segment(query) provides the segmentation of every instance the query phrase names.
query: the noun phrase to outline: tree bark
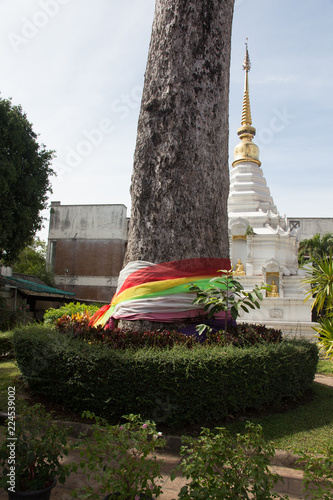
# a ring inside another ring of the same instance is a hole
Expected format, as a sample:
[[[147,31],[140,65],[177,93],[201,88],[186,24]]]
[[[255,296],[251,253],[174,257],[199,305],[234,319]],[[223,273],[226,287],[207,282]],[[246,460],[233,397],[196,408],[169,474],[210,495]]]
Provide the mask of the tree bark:
[[[228,140],[229,72],[230,68],[231,30],[234,0],[157,0],[156,4],[137,133],[131,189],[132,205],[128,245],[124,264],[136,260],[162,262],[199,257],[229,257],[227,202],[229,189]]]
[[[156,0],[156,4],[137,133],[131,188],[132,204],[128,244],[124,264],[138,259],[156,263],[202,257],[229,257],[227,201],[229,189],[228,139],[229,73],[230,67],[231,33],[234,0]]]

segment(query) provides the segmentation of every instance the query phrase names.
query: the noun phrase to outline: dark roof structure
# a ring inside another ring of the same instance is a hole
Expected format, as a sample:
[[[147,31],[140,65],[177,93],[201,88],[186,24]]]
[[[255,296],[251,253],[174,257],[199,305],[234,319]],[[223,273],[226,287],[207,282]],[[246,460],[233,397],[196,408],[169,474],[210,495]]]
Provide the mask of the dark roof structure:
[[[13,288],[16,288],[26,295],[29,295],[43,297],[74,297],[75,293],[70,292],[51,287],[47,285],[40,279],[34,276],[26,275],[22,275],[15,273],[11,276],[0,276],[0,286],[5,286]]]

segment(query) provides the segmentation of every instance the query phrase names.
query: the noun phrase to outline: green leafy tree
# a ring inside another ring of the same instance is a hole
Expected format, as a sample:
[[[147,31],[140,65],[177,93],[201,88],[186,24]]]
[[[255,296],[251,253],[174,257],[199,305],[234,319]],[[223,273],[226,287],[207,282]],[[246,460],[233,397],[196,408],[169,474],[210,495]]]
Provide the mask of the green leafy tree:
[[[310,261],[314,261],[319,260],[329,255],[333,250],[333,233],[327,233],[322,236],[318,233],[316,235],[309,239],[302,240],[299,245],[298,258],[298,262],[301,267]]]
[[[21,107],[12,105],[11,101],[0,97],[0,231],[0,259],[4,260],[5,264],[10,264],[42,226],[43,219],[40,213],[47,206],[47,195],[51,190],[49,178],[55,173],[50,166],[53,156],[53,152],[48,150],[37,142],[37,136]]]
[[[216,277],[210,280],[211,285],[205,288],[199,286],[194,284],[189,287],[190,292],[195,292],[196,294],[193,304],[200,306],[208,313],[208,320],[220,312],[225,312],[225,323],[224,330],[227,331],[227,314],[229,310],[234,321],[238,318],[241,309],[246,312],[249,312],[249,308],[252,309],[260,308],[260,302],[263,298],[261,291],[263,289],[269,289],[270,287],[264,286],[258,287],[257,284],[251,292],[245,292],[243,286],[238,279],[234,277],[232,270],[230,271],[222,270],[222,277]],[[196,327],[199,334],[210,328],[203,324]]]
[[[46,255],[47,247],[46,242],[42,241],[38,238],[36,238],[20,252],[16,260],[12,264],[13,272],[36,276],[43,280],[47,284],[50,286],[54,286],[54,274],[52,268],[46,263]]]

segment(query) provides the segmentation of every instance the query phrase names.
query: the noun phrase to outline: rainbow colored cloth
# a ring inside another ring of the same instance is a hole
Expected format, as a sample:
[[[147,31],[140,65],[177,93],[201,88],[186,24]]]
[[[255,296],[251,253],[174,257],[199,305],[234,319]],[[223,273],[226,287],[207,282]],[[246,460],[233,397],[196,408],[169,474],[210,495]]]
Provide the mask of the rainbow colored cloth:
[[[109,320],[147,320],[166,323],[183,321],[204,314],[203,310],[193,304],[194,294],[189,291],[189,284],[193,283],[203,287],[207,286],[210,280],[214,277],[221,275],[219,270],[230,270],[230,260],[219,258],[197,258],[156,264],[143,261],[130,262],[120,273],[116,292],[112,299],[111,303],[98,310],[91,318],[90,325],[95,326],[100,325],[104,327]]]

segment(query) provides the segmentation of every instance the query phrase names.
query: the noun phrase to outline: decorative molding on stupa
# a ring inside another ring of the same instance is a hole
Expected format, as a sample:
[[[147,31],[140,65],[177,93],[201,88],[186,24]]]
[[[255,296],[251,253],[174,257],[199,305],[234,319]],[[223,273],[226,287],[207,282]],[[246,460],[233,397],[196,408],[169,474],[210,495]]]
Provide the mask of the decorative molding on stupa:
[[[243,67],[245,74],[245,80],[242,110],[241,127],[236,131],[241,140],[234,150],[234,156],[233,167],[230,174],[230,186],[228,204],[228,213],[230,221],[235,218],[241,217],[249,220],[252,227],[265,227],[269,225],[274,229],[279,227],[283,230],[287,228],[285,219],[280,216],[275,205],[261,168],[259,158],[259,147],[252,142],[256,130],[252,125],[249,90],[249,79],[248,74],[251,67],[248,48],[247,42]]]
[[[246,268],[246,279],[256,276],[261,276],[266,279],[267,268],[274,267],[276,272],[280,272],[280,277],[298,274],[297,255],[297,243],[295,234],[290,231],[285,217],[281,217],[275,205],[261,167],[259,159],[259,148],[252,141],[255,134],[255,129],[252,125],[249,90],[249,79],[250,61],[247,42],[243,67],[245,74],[245,81],[242,110],[241,126],[237,132],[241,141],[235,149],[233,165],[230,174],[230,188],[228,202],[229,232],[232,265],[240,259]],[[280,298],[284,293],[281,287]]]

